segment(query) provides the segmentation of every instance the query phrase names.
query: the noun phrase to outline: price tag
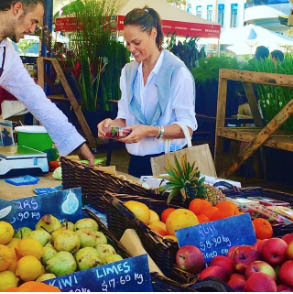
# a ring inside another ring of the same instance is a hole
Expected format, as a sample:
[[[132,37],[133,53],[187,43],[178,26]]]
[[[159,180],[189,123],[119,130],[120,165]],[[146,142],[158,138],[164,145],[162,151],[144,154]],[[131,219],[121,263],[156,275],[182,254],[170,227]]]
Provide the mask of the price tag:
[[[181,247],[185,245],[193,245],[198,247],[204,255],[206,263],[208,262],[218,255],[227,255],[228,251],[232,246],[239,245],[253,245],[256,241],[255,233],[250,216],[248,213],[231,217],[216,221],[205,223],[198,225],[178,230],[175,232],[178,240],[179,246]]]
[[[126,259],[113,263],[78,272],[47,281],[45,283],[56,286],[63,292],[153,292],[152,283],[148,265],[147,255],[138,256]]]
[[[25,226],[33,228],[38,221],[43,215],[48,214],[52,214],[56,217],[61,220],[65,219],[69,219],[74,222],[83,217],[82,210],[82,197],[81,188],[73,188],[75,189],[62,190],[47,194],[44,194],[37,196],[19,199],[11,201],[5,201],[11,204],[9,205],[16,208],[6,216],[0,220],[7,220],[12,224],[15,230],[17,230],[21,227]],[[7,203],[4,206],[0,201],[0,215],[2,209],[6,209],[8,212]]]
[[[5,221],[11,222],[11,221],[17,210],[17,205],[11,201],[6,200],[2,199],[0,199],[0,221],[3,220],[7,220]]]

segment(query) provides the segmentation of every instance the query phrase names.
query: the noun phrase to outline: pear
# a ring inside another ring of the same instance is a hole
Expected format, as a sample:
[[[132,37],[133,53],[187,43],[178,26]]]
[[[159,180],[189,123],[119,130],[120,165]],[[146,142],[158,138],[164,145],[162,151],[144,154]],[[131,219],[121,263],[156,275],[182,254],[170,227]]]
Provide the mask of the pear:
[[[96,221],[90,218],[85,218],[78,220],[75,224],[75,231],[82,229],[91,229],[95,231],[99,230],[98,229],[98,225]]]
[[[41,258],[42,263],[45,264],[49,261],[48,260],[55,256],[57,253],[57,251],[51,246],[45,246],[44,248],[44,252],[42,257]]]
[[[54,242],[57,235],[61,232],[65,231],[66,229],[66,227],[62,227],[52,232],[51,235],[52,241]]]
[[[41,282],[52,279],[57,278],[55,277],[57,276],[52,273],[46,273],[38,277],[36,281]]]
[[[76,232],[78,235],[80,239],[80,246],[81,248],[88,247],[94,247],[96,244],[96,232],[90,229],[81,229]]]
[[[68,252],[64,251],[59,251],[55,256],[48,260],[46,268],[47,271],[56,275],[57,277],[73,273],[76,270],[77,266],[76,262],[72,254]]]
[[[68,251],[73,253],[77,251],[80,247],[80,239],[77,233],[70,230],[65,230],[57,234],[54,240],[54,246],[57,251]]]
[[[102,262],[99,257],[96,249],[92,247],[84,247],[77,252],[75,256],[79,270],[84,270],[97,266],[102,265]]]
[[[96,249],[98,253],[99,258],[101,259],[104,264],[105,262],[106,257],[112,255],[116,254],[116,252],[114,248],[109,244],[99,244],[96,248]]]
[[[74,228],[74,223],[69,221],[66,221],[62,223],[63,227],[64,227],[69,230],[72,230],[73,232]]]
[[[39,229],[31,232],[27,238],[31,238],[36,240],[38,241],[44,246],[50,241],[51,237],[50,233],[49,233],[43,229]]]
[[[100,244],[107,244],[107,239],[103,233],[98,231],[94,233],[96,233],[96,246],[98,246]]]
[[[112,254],[114,255],[107,256],[104,261],[105,261],[106,265],[107,264],[114,262],[120,261],[124,259],[119,255],[117,254]]]
[[[27,237],[32,231],[32,229],[28,227],[22,227],[15,233],[14,237],[18,239],[23,239]]]
[[[50,233],[51,233],[56,230],[62,227],[61,223],[60,222],[57,218],[50,214],[46,214],[40,219],[36,225],[36,230],[44,228],[43,229],[45,230]]]

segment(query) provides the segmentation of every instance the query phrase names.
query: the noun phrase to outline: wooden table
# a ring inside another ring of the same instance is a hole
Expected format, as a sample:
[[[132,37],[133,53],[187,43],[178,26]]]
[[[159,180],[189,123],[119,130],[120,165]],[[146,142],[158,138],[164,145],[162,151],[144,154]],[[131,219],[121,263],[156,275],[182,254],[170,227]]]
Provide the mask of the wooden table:
[[[37,185],[32,185],[16,186],[6,183],[4,179],[0,179],[0,198],[8,200],[18,199],[21,198],[33,196],[36,196],[34,192],[33,193],[33,189],[43,187],[55,187],[63,183],[61,182],[63,181],[53,179],[52,174],[53,173],[49,173],[40,177],[39,176],[40,180]]]

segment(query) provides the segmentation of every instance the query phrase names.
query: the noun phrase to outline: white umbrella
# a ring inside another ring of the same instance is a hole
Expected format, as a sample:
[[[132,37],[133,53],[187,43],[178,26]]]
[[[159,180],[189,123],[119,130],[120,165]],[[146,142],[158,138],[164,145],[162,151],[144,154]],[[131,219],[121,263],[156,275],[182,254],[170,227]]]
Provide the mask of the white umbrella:
[[[238,55],[251,54],[255,52],[256,47],[261,46],[266,46],[271,51],[277,49],[285,51],[285,47],[292,46],[293,48],[293,39],[276,33],[259,26],[253,25],[251,24],[240,28],[228,30],[221,33],[220,42],[222,44],[231,45],[227,48],[232,51]]]

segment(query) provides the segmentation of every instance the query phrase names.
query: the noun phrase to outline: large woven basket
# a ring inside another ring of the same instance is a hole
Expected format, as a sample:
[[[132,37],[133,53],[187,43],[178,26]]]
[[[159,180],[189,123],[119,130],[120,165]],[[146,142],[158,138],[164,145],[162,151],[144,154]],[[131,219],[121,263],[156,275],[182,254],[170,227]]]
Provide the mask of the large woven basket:
[[[116,176],[100,170],[89,167],[85,164],[74,161],[64,157],[61,158],[62,172],[62,178],[64,190],[65,189],[77,187],[81,187],[84,198],[87,203],[94,203],[98,210],[105,213],[105,202],[101,200],[101,198],[106,190],[112,192],[119,193],[123,193],[131,195],[141,195],[145,196],[158,194],[155,191],[143,188],[143,187],[126,179]]]
[[[150,197],[146,197],[123,194],[113,193],[106,191],[103,198],[107,204],[106,209],[108,226],[118,240],[120,239],[126,228],[131,228],[135,229],[141,240],[144,247],[165,275],[183,283],[192,283],[196,280],[195,276],[184,271],[178,269],[175,264],[176,263],[175,259],[178,248],[178,244],[172,240],[163,238],[163,237],[152,230],[137,218],[135,216],[123,203],[129,200],[136,200],[144,203],[151,209],[155,211],[159,214],[165,209],[169,207],[179,208],[177,206],[171,205],[167,205],[166,201],[161,200]]]
[[[293,195],[291,194],[275,190],[258,187],[245,187],[247,188],[235,189],[229,189],[223,190],[223,193],[228,197],[235,198],[240,197],[244,198],[251,197],[258,197],[271,198],[284,201],[289,202],[292,207],[293,207]],[[278,224],[273,226],[273,232],[275,237],[281,237],[286,234],[289,233],[293,233],[293,224]]]
[[[189,289],[187,285],[183,285],[173,280],[163,277],[157,273],[151,273],[152,283],[154,292],[195,292],[203,290],[203,292],[208,290],[204,284],[201,286],[202,284],[194,285],[194,289],[190,288]],[[122,244],[118,241],[114,235],[100,220],[90,209],[84,209],[85,213],[90,217],[96,220],[99,226],[99,231],[103,232],[107,239],[109,244],[111,244],[116,250],[118,254],[125,258],[131,257],[130,255]],[[215,285],[211,285],[212,291],[216,292],[220,284]]]

